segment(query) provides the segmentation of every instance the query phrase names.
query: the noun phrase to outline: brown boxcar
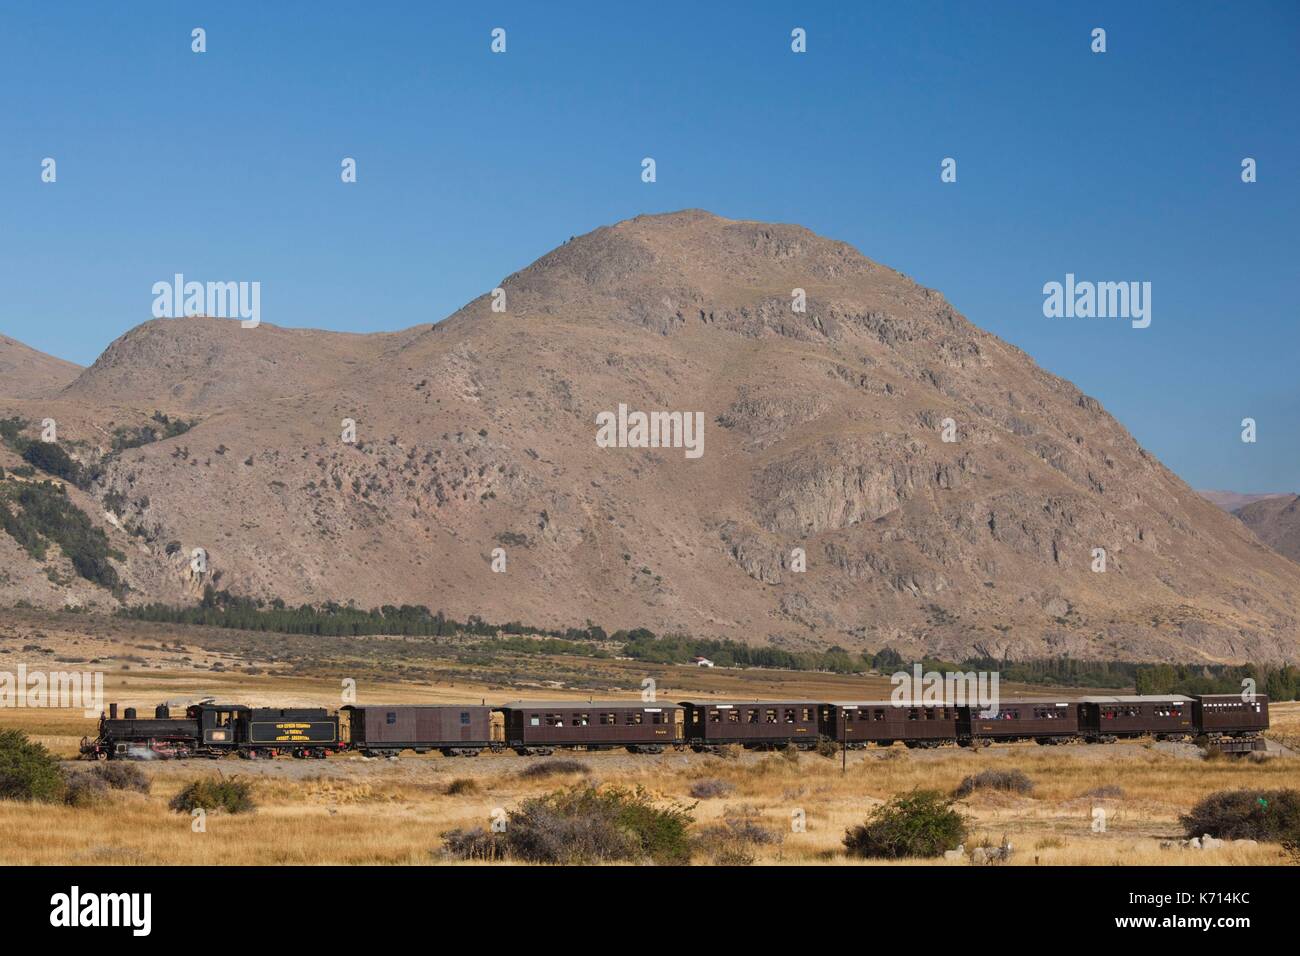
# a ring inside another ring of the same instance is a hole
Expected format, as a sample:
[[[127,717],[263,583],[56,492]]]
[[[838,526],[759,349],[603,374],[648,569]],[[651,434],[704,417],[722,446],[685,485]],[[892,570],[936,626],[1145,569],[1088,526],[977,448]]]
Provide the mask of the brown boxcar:
[[[352,748],[369,755],[391,756],[407,749],[420,753],[437,750],[449,755],[472,755],[487,747],[501,747],[503,738],[499,719],[494,720],[493,708],[478,705],[347,705],[339,711],[346,724],[346,735]]]
[[[674,703],[614,702],[576,702],[572,701],[540,702],[522,701],[503,705],[506,744],[522,753],[548,753],[557,748],[605,749],[621,746],[635,752],[658,752],[666,746],[681,744],[683,740],[683,709]]]
[[[685,713],[687,741],[697,750],[733,743],[755,748],[781,747],[791,743],[807,748],[815,747],[819,734],[818,713],[821,703],[809,701],[707,701],[681,701]]]
[[[1192,698],[1176,694],[1164,695],[1094,696],[1080,698],[1078,704],[1080,734],[1089,742],[1109,742],[1122,738],[1130,738],[1150,735],[1162,739],[1191,737],[1195,732]]]
[[[1194,721],[1197,732],[1212,737],[1252,737],[1269,728],[1268,699],[1266,695],[1258,694],[1250,701],[1237,694],[1222,695],[1199,695],[1194,699],[1193,708]]]
[[[1079,729],[1077,708],[1070,703],[1053,700],[1022,700],[1001,700],[996,709],[986,709],[976,705],[959,707],[958,736],[960,743],[977,745],[999,741],[1034,740],[1042,744],[1066,743],[1077,738]]]
[[[959,707],[947,703],[877,700],[849,702],[830,702],[820,706],[820,734],[852,749],[872,743],[888,747],[899,740],[909,747],[934,747],[957,742]]]

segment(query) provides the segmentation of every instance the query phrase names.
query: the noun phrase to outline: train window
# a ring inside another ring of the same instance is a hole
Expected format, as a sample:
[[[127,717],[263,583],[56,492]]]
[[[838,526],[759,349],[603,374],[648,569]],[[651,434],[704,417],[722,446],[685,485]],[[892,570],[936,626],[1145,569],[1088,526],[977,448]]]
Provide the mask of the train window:
[[[844,722],[848,723],[853,721],[855,712],[853,710],[845,709],[841,711],[843,718]]]
[[[795,715],[796,711],[792,708],[788,708],[784,710],[784,723],[796,723]]]
[[[603,713],[599,715],[599,723],[602,725],[610,725],[616,723],[616,714],[610,713]]]
[[[589,726],[589,714],[585,713],[574,714],[571,722],[573,726]]]
[[[755,724],[759,723],[759,711],[756,709],[751,709],[747,711],[747,723],[751,724]]]
[[[727,723],[740,723],[741,719],[741,715],[739,711],[735,709],[732,709],[727,712]]]
[[[460,712],[460,721],[461,725],[468,725],[471,723],[470,714],[469,712]]]
[[[659,724],[663,723],[663,717],[662,712],[653,712],[651,715],[651,724]]]
[[[879,721],[883,721],[885,718],[885,713],[883,709],[876,709],[874,712],[874,720]]]
[[[765,722],[769,724],[774,724],[778,722],[777,714],[777,710],[773,709],[765,709]]]
[[[396,712],[386,712],[386,725],[395,725],[396,721]]]
[[[538,714],[534,714],[530,716],[530,726],[540,726],[540,718]]]
[[[715,709],[709,711],[709,723],[721,723],[721,712]]]
[[[803,721],[811,721],[813,718],[813,713],[812,708],[804,707],[801,712]]]
[[[910,708],[908,712],[908,721],[914,721],[919,719],[919,713],[917,708]]]
[[[547,726],[556,727],[563,727],[564,723],[563,714],[545,714],[545,721]]]

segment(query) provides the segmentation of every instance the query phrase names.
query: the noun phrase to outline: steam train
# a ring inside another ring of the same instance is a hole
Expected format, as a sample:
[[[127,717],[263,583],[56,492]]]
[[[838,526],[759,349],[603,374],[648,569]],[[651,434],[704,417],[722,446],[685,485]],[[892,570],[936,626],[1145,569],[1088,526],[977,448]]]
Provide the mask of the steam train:
[[[670,748],[710,753],[735,744],[749,749],[816,748],[820,743],[852,749],[901,743],[912,749],[953,745],[976,748],[999,742],[1032,741],[1045,745],[1081,742],[1100,744],[1146,736],[1172,740],[1206,738],[1230,754],[1263,749],[1261,734],[1269,725],[1266,695],[1147,695],[1143,696],[1091,696],[1066,701],[1023,699],[1002,701],[993,709],[931,701],[752,701],[687,700],[674,703],[569,701],[538,702],[520,701],[498,706],[462,704],[418,705],[347,705],[334,712],[323,708],[259,708],[206,700],[186,707],[183,717],[173,717],[167,704],[158,705],[152,718],[141,718],[129,706],[119,718],[116,703],[100,719],[97,736],[82,740],[81,753],[87,759],[219,758],[224,756],[321,758],[343,751],[390,758],[406,751],[461,756],[509,750],[525,755],[621,748],[637,753],[658,753]]]

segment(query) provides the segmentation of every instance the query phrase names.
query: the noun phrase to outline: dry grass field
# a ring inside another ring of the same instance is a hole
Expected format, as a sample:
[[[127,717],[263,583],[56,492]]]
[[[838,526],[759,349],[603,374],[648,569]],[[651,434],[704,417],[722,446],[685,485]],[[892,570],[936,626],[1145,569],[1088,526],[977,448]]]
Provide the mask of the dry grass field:
[[[1092,747],[995,746],[982,751],[881,749],[851,752],[842,771],[841,760],[803,752],[794,761],[781,754],[741,753],[724,757],[674,752],[638,757],[618,751],[572,755],[586,770],[550,776],[526,777],[521,771],[542,759],[505,754],[465,758],[406,755],[394,761],[343,754],[323,761],[202,761],[137,763],[152,782],[150,794],[113,791],[102,805],[80,808],[0,801],[0,864],[447,864],[440,834],[452,828],[487,824],[494,810],[582,781],[645,787],[664,801],[691,805],[698,829],[728,818],[750,820],[769,832],[769,840],[751,848],[755,864],[854,864],[840,846],[844,832],[882,802],[920,786],[952,791],[965,776],[990,768],[1019,769],[1034,782],[1030,794],[978,791],[959,805],[971,819],[972,844],[1012,842],[1014,863],[1029,865],[1239,864],[1274,865],[1289,862],[1279,846],[1232,844],[1210,851],[1162,848],[1161,843],[1183,836],[1177,817],[1212,791],[1243,787],[1300,788],[1300,758],[1285,753],[1262,760],[1204,759],[1190,746],[1143,741]],[[122,636],[109,630],[96,635],[71,623],[7,636],[11,650],[20,641],[45,645],[47,659],[80,655],[105,671],[105,699],[149,711],[160,700],[180,702],[211,696],[245,702],[339,705],[338,680],[264,662],[253,669],[235,656],[213,671],[222,654],[205,650],[188,636],[143,631],[124,659]],[[667,697],[711,691],[721,695],[838,697],[888,689],[887,682],[821,675],[650,667],[632,662],[601,662],[602,668],[625,669],[623,698],[633,696],[640,674],[653,673]],[[369,681],[358,685],[363,702],[504,701],[538,692],[450,673],[433,682]],[[168,810],[168,801],[193,778],[219,775],[250,780],[258,809],[247,815],[208,814],[205,832],[193,832],[189,815]],[[78,711],[41,709],[0,709],[0,728],[17,727],[67,759],[96,724]],[[1300,739],[1300,704],[1274,705],[1272,739],[1293,748]],[[706,780],[724,794],[697,800],[690,791]],[[1093,830],[1094,807],[1106,808],[1106,832]],[[546,687],[547,697],[585,697],[570,688]],[[0,657],[1,669],[20,655]]]

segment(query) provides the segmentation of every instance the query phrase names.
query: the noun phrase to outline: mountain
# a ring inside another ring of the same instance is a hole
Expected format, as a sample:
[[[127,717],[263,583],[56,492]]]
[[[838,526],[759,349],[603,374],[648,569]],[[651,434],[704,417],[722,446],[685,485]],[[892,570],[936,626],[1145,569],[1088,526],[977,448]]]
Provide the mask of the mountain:
[[[1300,495],[1283,495],[1252,502],[1233,511],[1265,544],[1294,561],[1300,562]]]
[[[1207,490],[1203,489],[1196,492],[1204,498],[1227,512],[1235,512],[1244,506],[1255,502],[1269,499],[1290,497],[1284,493],[1245,494],[1226,490]]]
[[[73,380],[81,372],[81,367],[72,363],[38,351],[0,333],[0,397],[11,398],[33,398],[57,391]]]
[[[803,227],[731,220],[691,210],[628,220],[570,240],[438,324],[380,336],[353,336],[205,319],[158,320],[128,332],[59,396],[60,436],[95,475],[84,496],[124,559],[114,564],[131,588],[126,600],[194,601],[206,583],[241,594],[296,603],[424,604],[453,616],[554,626],[596,623],[806,648],[832,646],[942,655],[1232,661],[1300,658],[1300,566],[1267,549],[1237,520],[1202,498],[1139,446],[1099,402],[963,318],[939,293]],[[702,455],[681,447],[601,447],[596,423],[623,413],[676,412],[703,423]],[[148,427],[153,414],[195,425],[185,433],[113,452],[113,437]],[[42,571],[19,565],[0,581],[0,601],[13,600]],[[32,421],[46,405],[8,401],[0,410]],[[195,575],[185,555],[202,546],[211,567]],[[341,441],[344,418],[356,421],[357,443]],[[794,289],[805,290],[806,311],[792,309]]]

